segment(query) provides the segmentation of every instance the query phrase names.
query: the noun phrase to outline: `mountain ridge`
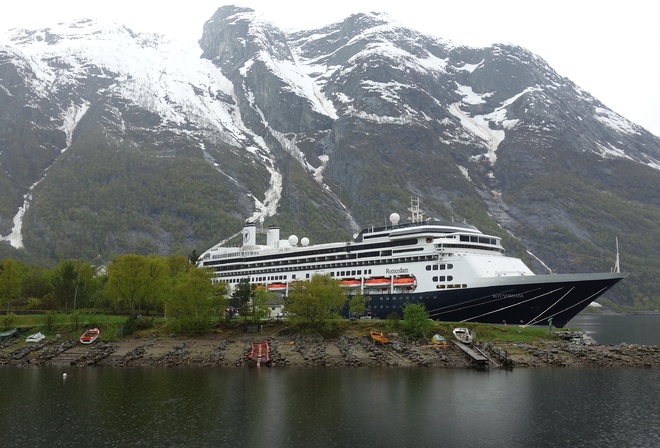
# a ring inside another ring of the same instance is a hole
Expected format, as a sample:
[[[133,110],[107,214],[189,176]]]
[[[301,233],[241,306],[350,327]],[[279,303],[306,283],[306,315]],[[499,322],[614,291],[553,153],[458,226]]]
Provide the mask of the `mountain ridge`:
[[[656,193],[660,168],[660,140],[646,130],[616,114],[571,81],[558,75],[543,59],[518,46],[498,44],[483,49],[461,46],[405,28],[378,14],[359,14],[319,29],[284,32],[248,8],[222,7],[205,24],[197,46],[119,27],[115,31],[87,21],[48,30],[14,31],[6,46],[0,46],[0,103],[5,111],[0,117],[0,218],[0,253],[52,263],[61,258],[105,258],[128,251],[168,254],[201,251],[239,230],[243,219],[251,216],[320,242],[346,238],[360,227],[383,220],[390,212],[406,210],[410,196],[419,196],[429,216],[466,219],[487,232],[504,236],[506,247],[538,270],[565,272],[603,270],[613,258],[614,237],[618,235],[635,278],[611,293],[613,301],[642,308],[657,307],[659,299],[653,280],[660,270],[652,245],[659,240],[660,199]],[[15,220],[24,206],[20,232],[23,248],[17,249]]]

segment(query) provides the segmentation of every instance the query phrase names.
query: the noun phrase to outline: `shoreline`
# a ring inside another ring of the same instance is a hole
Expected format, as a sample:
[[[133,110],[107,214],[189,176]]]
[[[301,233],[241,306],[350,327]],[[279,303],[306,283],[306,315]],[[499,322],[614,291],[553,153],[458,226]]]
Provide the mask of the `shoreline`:
[[[330,339],[314,336],[267,334],[227,333],[218,332],[198,337],[186,337],[146,335],[105,342],[101,339],[93,344],[84,345],[75,340],[60,337],[32,345],[18,341],[0,344],[0,365],[12,365],[22,367],[55,366],[103,366],[126,367],[152,366],[173,367],[193,366],[204,367],[244,367],[256,365],[256,359],[249,359],[252,343],[261,343],[265,355],[265,341],[270,349],[270,363],[264,357],[260,364],[272,367],[390,367],[464,368],[486,368],[485,364],[475,365],[456,344],[450,341],[445,345],[424,344],[408,340],[395,333],[388,334],[391,343],[383,345],[375,342],[367,335],[344,335]],[[584,332],[564,332],[561,339],[526,342],[478,341],[472,345],[487,357],[487,368],[594,367],[625,367],[660,368],[660,347],[634,344],[599,345]]]

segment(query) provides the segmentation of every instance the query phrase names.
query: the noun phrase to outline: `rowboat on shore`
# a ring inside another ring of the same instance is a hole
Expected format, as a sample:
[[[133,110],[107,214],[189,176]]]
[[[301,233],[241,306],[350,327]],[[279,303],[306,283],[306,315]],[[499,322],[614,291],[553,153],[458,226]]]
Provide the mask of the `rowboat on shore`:
[[[453,329],[453,334],[455,338],[459,341],[463,343],[468,344],[472,343],[476,336],[474,331],[470,329],[462,327],[457,328]]]
[[[97,328],[92,328],[85,331],[85,332],[80,338],[80,342],[83,344],[90,344],[96,341],[98,338],[100,334],[100,330]]]
[[[45,335],[43,333],[39,332],[29,335],[26,339],[26,342],[32,342],[37,343],[45,339]]]
[[[432,337],[431,341],[432,339],[433,344],[438,345],[447,345],[447,342],[444,337],[438,334],[436,334]]]
[[[389,339],[381,332],[376,332],[374,329],[370,330],[370,335],[372,339],[376,342],[383,344],[389,343]]]
[[[0,333],[0,342],[3,342],[9,339],[18,335],[18,328],[14,328]]]

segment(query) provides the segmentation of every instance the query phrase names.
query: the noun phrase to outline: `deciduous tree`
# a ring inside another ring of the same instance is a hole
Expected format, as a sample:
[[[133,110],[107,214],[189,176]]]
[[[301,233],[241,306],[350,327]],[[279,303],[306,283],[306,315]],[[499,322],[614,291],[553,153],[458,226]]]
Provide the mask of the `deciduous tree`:
[[[168,289],[171,285],[168,266],[162,257],[151,256],[147,257],[133,254],[126,254],[118,257],[108,268],[108,280],[106,284],[106,293],[109,299],[117,306],[126,306],[130,308],[131,318],[136,316],[136,307],[148,305],[158,305],[164,302]]]
[[[404,325],[407,333],[413,337],[420,337],[429,333],[433,326],[433,322],[429,319],[428,314],[424,306],[424,305],[416,303],[410,303],[405,305],[403,309]]]
[[[326,321],[333,318],[338,318],[341,310],[346,305],[346,295],[344,291],[341,287],[339,281],[327,275],[314,275],[311,280],[297,283],[290,290],[285,309],[293,314],[292,319],[294,323],[299,323],[315,329],[322,329]]]

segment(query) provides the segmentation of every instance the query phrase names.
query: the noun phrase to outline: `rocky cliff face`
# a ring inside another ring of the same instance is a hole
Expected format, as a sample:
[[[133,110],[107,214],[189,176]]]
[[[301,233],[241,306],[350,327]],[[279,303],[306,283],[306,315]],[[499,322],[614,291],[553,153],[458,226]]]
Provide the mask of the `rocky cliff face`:
[[[634,274],[610,295],[611,299],[644,308],[657,307],[660,301],[654,283],[660,271],[655,249],[660,241],[660,140],[644,129],[624,119],[523,48],[503,44],[481,49],[460,46],[401,27],[378,14],[359,14],[321,29],[285,32],[246,8],[222,7],[206,22],[199,43],[192,45],[85,21],[44,30],[11,30],[0,47],[0,215],[0,254],[51,263],[61,258],[91,258],[131,251],[167,254],[200,251],[240,230],[242,220],[250,215],[316,242],[346,239],[362,225],[381,224],[392,211],[404,212],[412,196],[419,196],[428,217],[468,220],[486,232],[503,236],[509,251],[524,258],[538,271],[571,272],[605,270],[613,263],[615,236],[621,242],[624,269]]]

